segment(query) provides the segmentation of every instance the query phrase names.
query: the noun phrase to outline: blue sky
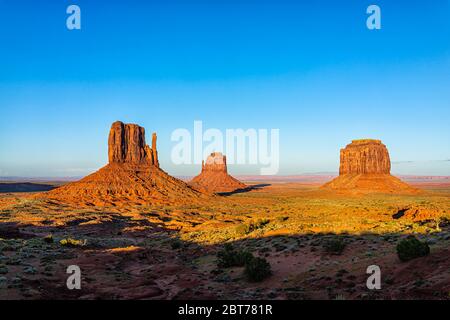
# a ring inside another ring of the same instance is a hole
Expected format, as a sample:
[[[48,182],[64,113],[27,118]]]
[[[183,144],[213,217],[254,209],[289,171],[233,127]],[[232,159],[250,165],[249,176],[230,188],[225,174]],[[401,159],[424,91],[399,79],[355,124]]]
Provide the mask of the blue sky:
[[[107,137],[111,123],[116,120],[137,123],[145,127],[148,133],[156,131],[159,137],[158,146],[162,168],[175,175],[192,175],[200,171],[198,166],[175,166],[170,160],[170,152],[175,143],[170,140],[171,132],[179,127],[193,130],[194,120],[202,120],[205,128],[280,128],[280,174],[294,174],[338,171],[339,149],[355,138],[379,138],[388,146],[393,164],[393,174],[450,175],[450,0],[424,1],[314,1],[313,5],[300,1],[133,1],[40,1],[0,0],[0,176],[81,176],[97,169],[107,162]],[[366,7],[374,3],[382,8],[382,30],[371,31],[366,28]],[[81,7],[82,30],[69,31],[66,27],[66,8],[71,3]],[[229,170],[236,174],[256,174],[260,167],[235,165]]]

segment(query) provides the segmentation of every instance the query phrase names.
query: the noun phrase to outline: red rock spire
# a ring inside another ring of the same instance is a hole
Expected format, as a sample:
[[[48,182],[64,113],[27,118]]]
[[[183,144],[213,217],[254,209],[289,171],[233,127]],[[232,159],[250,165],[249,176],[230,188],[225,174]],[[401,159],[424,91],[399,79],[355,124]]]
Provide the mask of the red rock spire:
[[[135,124],[125,124],[119,121],[112,124],[109,136],[108,145],[108,149],[109,163],[119,163],[142,164],[146,164],[159,166],[156,145],[156,134],[154,133],[152,138],[152,148],[146,145],[145,134],[145,129]]]

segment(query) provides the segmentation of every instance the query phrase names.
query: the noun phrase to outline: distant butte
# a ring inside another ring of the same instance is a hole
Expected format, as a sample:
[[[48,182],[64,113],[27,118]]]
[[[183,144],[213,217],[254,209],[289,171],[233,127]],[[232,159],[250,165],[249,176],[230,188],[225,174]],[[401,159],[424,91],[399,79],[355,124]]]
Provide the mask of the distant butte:
[[[157,137],[155,132],[152,136],[152,147],[147,146],[145,138],[145,129],[135,124],[127,124],[117,121],[111,125],[108,143],[108,152],[109,164],[92,174],[79,181],[62,186],[45,194],[46,198],[70,203],[97,206],[128,204],[143,204],[178,203],[191,202],[204,196],[201,192],[191,187],[184,182],[169,175],[160,168],[156,146]]]
[[[223,193],[232,192],[241,189],[245,189],[247,186],[227,173],[227,169],[226,156],[218,152],[213,152],[207,158],[206,162],[202,160],[202,170],[200,174],[192,179],[189,184],[198,189],[214,193]]]
[[[380,140],[365,139],[355,140],[340,151],[340,163],[339,176],[321,187],[323,189],[334,190],[339,192],[360,194],[371,193],[388,193],[392,194],[399,193],[418,193],[419,191],[390,174],[391,164],[389,153],[386,147]]]

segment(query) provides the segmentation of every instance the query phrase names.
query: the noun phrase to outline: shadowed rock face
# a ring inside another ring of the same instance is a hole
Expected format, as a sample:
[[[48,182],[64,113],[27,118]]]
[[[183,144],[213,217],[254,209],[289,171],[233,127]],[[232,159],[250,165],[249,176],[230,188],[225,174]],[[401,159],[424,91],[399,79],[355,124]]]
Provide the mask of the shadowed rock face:
[[[365,139],[363,140],[353,140],[351,144],[348,145],[340,151],[340,169],[339,171],[340,175],[347,174],[390,174],[391,165],[388,151],[386,147],[380,140]]]
[[[159,166],[156,148],[156,134],[153,132],[152,141],[152,149],[146,144],[145,135],[145,129],[135,124],[125,124],[119,121],[113,123],[110,131],[108,143],[108,149],[109,163],[147,164]]]

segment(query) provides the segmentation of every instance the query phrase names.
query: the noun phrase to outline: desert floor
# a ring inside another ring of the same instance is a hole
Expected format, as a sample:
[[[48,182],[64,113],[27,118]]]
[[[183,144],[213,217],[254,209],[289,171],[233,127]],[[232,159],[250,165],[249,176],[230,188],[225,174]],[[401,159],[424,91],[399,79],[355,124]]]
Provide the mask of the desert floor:
[[[387,195],[353,196],[334,194],[319,190],[317,184],[259,182],[252,191],[216,197],[206,203],[186,205],[149,206],[141,205],[79,208],[42,199],[35,193],[0,193],[0,299],[269,299],[450,299],[450,185],[423,185],[424,194],[411,196]],[[218,268],[216,255],[226,242],[232,243],[235,248],[248,250],[256,256],[265,257],[271,264],[273,275],[261,282],[249,282],[244,276],[242,267]],[[396,245],[400,239],[412,233],[429,242],[431,249],[429,256],[405,262],[400,261],[396,253]],[[79,265],[82,273],[82,290],[68,290],[66,286],[66,268],[70,265]],[[382,269],[382,290],[368,290],[366,268],[370,265],[378,265]],[[331,239],[342,239],[346,245],[342,253],[328,253],[323,246]],[[62,245],[60,241],[69,238],[77,240],[72,246]]]

